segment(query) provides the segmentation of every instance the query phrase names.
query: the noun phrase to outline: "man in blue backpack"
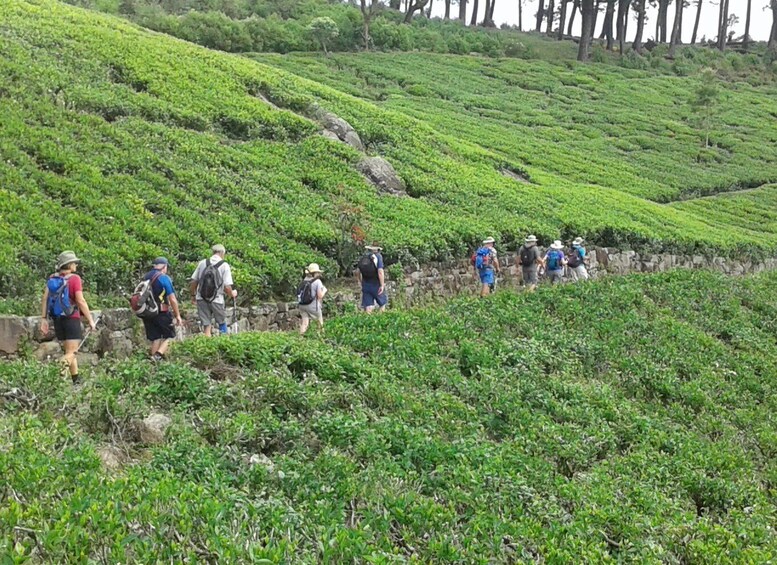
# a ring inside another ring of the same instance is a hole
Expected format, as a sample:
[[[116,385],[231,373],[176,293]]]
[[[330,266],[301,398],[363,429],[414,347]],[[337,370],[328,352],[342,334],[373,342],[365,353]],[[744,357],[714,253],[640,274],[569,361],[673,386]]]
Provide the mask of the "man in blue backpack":
[[[584,241],[582,237],[576,237],[572,244],[572,250],[568,259],[568,264],[574,281],[584,280],[588,280],[589,276],[585,263],[587,257],[585,247],[582,245]]]
[[[495,242],[494,237],[489,237],[482,242],[482,246],[478,249],[473,257],[472,262],[476,272],[480,278],[481,286],[480,297],[488,296],[494,290],[495,284],[495,277],[499,270],[499,265],[497,256],[497,252],[494,246]]]
[[[563,281],[564,268],[567,263],[566,257],[563,252],[563,245],[560,240],[556,240],[547,252],[543,260],[543,264],[551,284],[556,284]]]
[[[381,252],[382,248],[376,245],[365,245],[366,252],[360,259],[357,264],[356,274],[357,280],[360,283],[362,292],[362,299],[361,306],[365,312],[371,313],[377,304],[379,312],[383,312],[388,302],[385,290],[385,279],[384,262]]]
[[[175,338],[176,333],[175,326],[181,326],[182,324],[177,297],[168,273],[169,261],[163,257],[157,257],[152,264],[153,269],[144,276],[144,280],[149,280],[152,296],[157,305],[158,315],[143,319],[146,336],[151,345],[150,354],[152,361],[160,361],[164,360],[171,339]]]

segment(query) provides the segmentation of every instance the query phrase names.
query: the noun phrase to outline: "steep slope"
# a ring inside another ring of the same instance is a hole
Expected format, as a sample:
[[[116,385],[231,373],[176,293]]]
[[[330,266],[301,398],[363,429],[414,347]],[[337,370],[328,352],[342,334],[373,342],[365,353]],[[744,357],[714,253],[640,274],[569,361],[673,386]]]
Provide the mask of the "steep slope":
[[[77,249],[83,258],[90,292],[108,298],[126,290],[149,259],[161,253],[172,256],[179,285],[211,241],[221,240],[231,249],[239,286],[251,297],[287,292],[304,264],[317,259],[332,273],[344,233],[339,219],[346,210],[369,235],[385,243],[390,260],[427,260],[461,255],[485,234],[493,234],[509,246],[529,230],[546,239],[579,233],[600,244],[695,250],[773,252],[777,239],[772,229],[759,234],[726,215],[713,216],[716,230],[699,210],[661,205],[634,195],[671,194],[676,188],[662,189],[661,178],[646,176],[645,191],[622,191],[596,171],[625,166],[632,180],[646,169],[608,154],[605,164],[578,163],[573,174],[542,164],[542,155],[553,156],[547,143],[516,151],[511,141],[481,119],[468,117],[441,101],[436,117],[417,111],[384,107],[266,64],[211,51],[137,28],[123,21],[46,0],[9,0],[0,7],[0,246],[0,298],[23,299],[12,307],[32,309],[39,281],[50,269],[52,258],[64,247]],[[313,101],[354,123],[371,153],[385,154],[407,182],[410,198],[380,197],[356,170],[357,151],[315,135],[317,127],[301,115]],[[770,133],[746,131],[747,144],[763,142],[765,159],[748,163],[771,179]],[[503,168],[528,172],[533,184],[520,183],[500,173]],[[755,99],[770,108],[758,90],[741,86],[743,103]],[[731,173],[741,182],[750,182],[758,175],[744,176],[745,162]],[[597,146],[580,141],[580,150],[570,155],[593,155]],[[407,60],[398,59],[395,73],[412,72]],[[477,68],[483,61],[466,57],[460,65]],[[773,224],[773,208],[761,208],[768,224]],[[575,68],[582,82],[593,71]]]
[[[0,555],[57,563],[92,560],[111,563],[173,561],[315,563],[513,563],[517,562],[766,563],[777,553],[777,422],[777,274],[737,280],[702,273],[623,277],[523,294],[499,293],[488,301],[468,300],[376,317],[346,316],[332,321],[324,338],[269,333],[187,341],[176,352],[176,361],[156,367],[140,360],[104,365],[73,393],[52,367],[28,363],[0,363]],[[135,421],[159,409],[173,416],[165,444],[148,448],[138,436]],[[110,441],[116,444],[113,459],[133,458],[121,471],[103,472],[95,451]]]

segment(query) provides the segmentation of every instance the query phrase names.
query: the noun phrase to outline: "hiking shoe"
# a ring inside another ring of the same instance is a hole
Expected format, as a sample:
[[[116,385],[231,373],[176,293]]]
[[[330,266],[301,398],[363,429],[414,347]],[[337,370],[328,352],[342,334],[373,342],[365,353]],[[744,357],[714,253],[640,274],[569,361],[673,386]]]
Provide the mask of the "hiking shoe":
[[[165,356],[164,355],[159,353],[155,353],[155,354],[151,356],[151,361],[157,363],[161,362],[165,360]]]
[[[81,384],[81,380],[80,375],[71,375],[71,381],[73,385],[77,385]]]

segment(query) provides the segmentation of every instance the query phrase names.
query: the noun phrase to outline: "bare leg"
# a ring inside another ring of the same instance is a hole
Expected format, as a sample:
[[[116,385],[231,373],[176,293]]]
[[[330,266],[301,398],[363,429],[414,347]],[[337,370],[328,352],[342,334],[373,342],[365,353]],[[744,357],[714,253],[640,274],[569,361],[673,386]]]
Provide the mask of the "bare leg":
[[[203,331],[204,335],[208,337],[211,337],[212,335],[212,326],[210,325],[206,325],[208,326],[204,326]]]
[[[80,342],[79,340],[66,340],[63,342],[64,354],[62,358],[63,369],[63,373],[67,371],[73,377],[78,375],[78,364],[76,355]]]
[[[303,315],[301,321],[299,331],[300,335],[304,335],[305,334],[307,330],[309,325],[309,321],[310,321],[308,316]]]

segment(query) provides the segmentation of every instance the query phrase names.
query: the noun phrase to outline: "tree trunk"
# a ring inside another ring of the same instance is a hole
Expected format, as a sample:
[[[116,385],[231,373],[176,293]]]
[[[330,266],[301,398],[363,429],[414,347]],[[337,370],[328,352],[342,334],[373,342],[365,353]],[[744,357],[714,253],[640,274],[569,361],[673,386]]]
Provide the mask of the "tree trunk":
[[[472,26],[476,26],[477,24],[477,17],[479,6],[479,0],[473,0],[473,7],[469,25]]]
[[[445,9],[444,18],[445,22],[450,20],[450,16],[451,0],[445,0]]]
[[[389,8],[397,11],[401,10],[401,0],[389,0]]]
[[[747,0],[746,16],[743,42],[743,46],[744,50],[748,49],[750,45],[750,33],[751,16],[752,0]]]
[[[637,30],[632,47],[635,51],[641,54],[643,48],[642,41],[643,43],[643,38],[645,19],[645,0],[638,0],[637,5]]]
[[[626,31],[625,27],[628,8],[630,0],[618,0],[617,22],[616,24],[617,38],[619,45],[619,52],[622,57],[624,54],[625,32]]]
[[[575,18],[579,5],[580,0],[573,0],[573,9],[571,14],[567,31],[567,35],[570,36],[572,35],[573,26]]]
[[[600,0],[595,0],[595,7],[592,14],[592,21],[591,28],[592,38],[595,33],[600,7]]]
[[[771,0],[770,3],[773,17],[773,21],[771,29],[770,37],[768,43],[768,50],[772,55],[772,56],[777,58],[777,0]]]
[[[717,45],[718,49],[722,51],[725,50],[728,24],[728,4],[729,0],[720,0],[719,21],[719,31]]]
[[[631,7],[631,3],[630,1],[626,3],[624,21],[624,42],[628,34],[629,22],[629,18]]]
[[[614,13],[615,0],[607,0],[607,3],[605,11],[605,16],[601,32],[599,39],[605,39],[607,36],[607,32],[609,28],[611,34],[612,34]]]
[[[554,4],[554,0],[549,0],[547,11],[547,18],[546,35],[552,35],[553,24],[555,19],[555,15],[554,11],[555,9]]]
[[[433,0],[429,0],[428,6],[426,10],[426,15],[427,19],[431,19],[431,15],[433,4]]]
[[[684,0],[676,0],[676,9],[670,43],[669,58],[674,58],[677,46],[681,42],[680,33],[680,24],[682,17],[682,13]]]
[[[671,4],[671,0],[659,0],[659,11],[660,31],[660,36],[657,35],[656,40],[662,43],[667,43],[667,38],[668,16],[669,7]]]
[[[536,16],[536,25],[535,32],[541,32],[541,28],[544,15],[544,0],[539,0],[538,10]]]
[[[522,17],[522,4],[523,0],[518,0],[518,31],[522,31],[523,26]]]
[[[560,15],[559,26],[557,32],[557,39],[562,40],[564,36],[564,32],[566,23],[566,19],[568,0],[561,0],[560,11]]]
[[[692,45],[696,44],[698,30],[700,21],[700,18],[703,0],[697,0],[697,9],[694,26],[692,35],[691,44]]]
[[[488,16],[490,9],[491,0],[485,0],[485,8],[484,12],[483,19],[480,25],[484,27],[488,26],[487,25]]]
[[[463,24],[467,23],[466,22],[466,4],[467,0],[459,0],[459,21]]]
[[[409,7],[404,19],[404,23],[409,24],[416,12],[421,11],[422,14],[427,4],[430,0],[417,0],[413,1],[411,0],[410,7]]]
[[[590,47],[593,36],[594,10],[594,0],[581,0],[582,26],[578,52],[578,61],[587,61],[590,55]]]
[[[488,11],[488,17],[487,19],[488,21],[486,25],[489,27],[496,27],[494,21],[494,16],[495,6],[496,0],[491,0],[490,7]]]

